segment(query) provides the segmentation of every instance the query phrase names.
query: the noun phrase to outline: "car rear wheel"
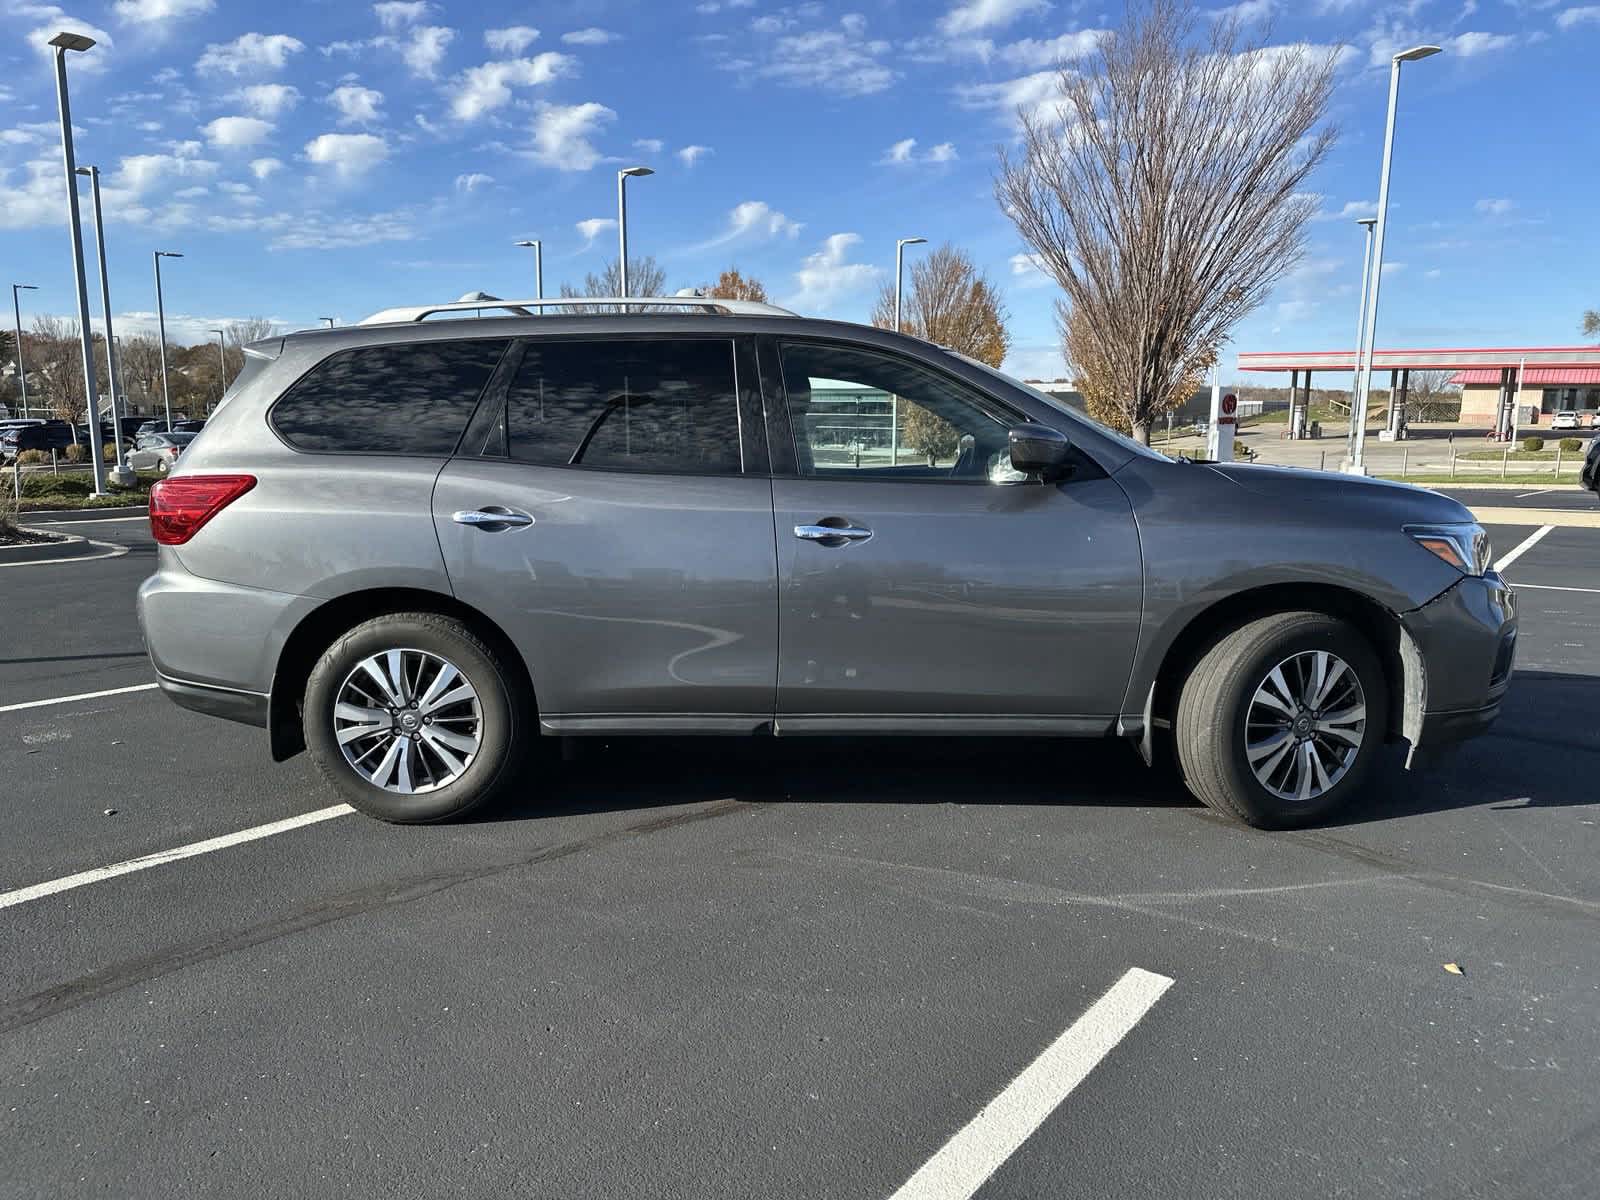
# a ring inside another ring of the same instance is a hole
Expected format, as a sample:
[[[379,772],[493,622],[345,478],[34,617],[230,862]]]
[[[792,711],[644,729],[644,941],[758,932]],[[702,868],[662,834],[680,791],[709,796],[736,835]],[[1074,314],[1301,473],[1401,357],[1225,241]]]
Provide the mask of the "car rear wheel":
[[[356,626],[328,648],[312,670],[304,699],[305,742],[323,776],[353,807],[384,821],[422,824],[456,818],[496,796],[516,777],[525,740],[536,735],[530,704],[517,678],[496,652],[459,621],[434,614],[406,613],[380,616]]]
[[[1362,634],[1343,620],[1314,612],[1287,612],[1253,620],[1219,639],[1195,666],[1181,690],[1174,730],[1178,760],[1189,789],[1212,809],[1258,828],[1291,828],[1311,824],[1337,810],[1361,790],[1387,728],[1387,688],[1378,658]]]

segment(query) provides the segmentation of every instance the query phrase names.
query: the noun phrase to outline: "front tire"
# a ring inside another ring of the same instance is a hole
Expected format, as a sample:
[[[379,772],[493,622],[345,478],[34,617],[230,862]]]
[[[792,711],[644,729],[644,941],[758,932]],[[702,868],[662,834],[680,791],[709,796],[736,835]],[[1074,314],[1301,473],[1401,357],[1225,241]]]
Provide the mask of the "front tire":
[[[1380,662],[1366,638],[1347,622],[1317,612],[1286,612],[1253,620],[1221,638],[1200,658],[1181,689],[1174,728],[1177,755],[1186,784],[1199,800],[1218,812],[1257,828],[1296,828],[1316,823],[1347,803],[1362,789],[1387,728],[1387,690]]]
[[[303,726],[306,745],[325,780],[351,805],[366,814],[392,823],[428,823],[458,818],[503,791],[517,775],[526,739],[536,734],[531,706],[516,676],[490,646],[457,620],[430,613],[399,613],[375,617],[356,626],[331,645],[314,666],[306,687]]]

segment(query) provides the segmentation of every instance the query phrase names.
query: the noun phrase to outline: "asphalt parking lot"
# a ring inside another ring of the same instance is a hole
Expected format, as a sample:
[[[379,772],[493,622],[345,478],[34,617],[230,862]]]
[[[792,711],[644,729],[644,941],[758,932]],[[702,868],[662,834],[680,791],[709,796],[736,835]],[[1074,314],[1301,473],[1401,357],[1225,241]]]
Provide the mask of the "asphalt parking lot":
[[[1587,493],[1531,489],[1457,494],[1506,515],[1490,531],[1521,603],[1520,671],[1497,729],[1427,773],[1386,772],[1367,803],[1333,828],[1261,835],[1221,822],[1116,745],[1003,741],[661,741],[588,744],[553,783],[554,805],[529,799],[456,826],[397,829],[336,810],[305,758],[274,766],[260,732],[178,711],[152,689],[131,602],[155,555],[138,520],[73,526],[127,553],[79,562],[0,569],[0,767],[6,816],[0,877],[0,1197],[374,1195],[955,1197],[978,1161],[983,1197],[1592,1196],[1600,1169],[1600,802],[1600,528],[1564,523],[1600,511]],[[114,874],[116,864],[174,850],[184,855]]]

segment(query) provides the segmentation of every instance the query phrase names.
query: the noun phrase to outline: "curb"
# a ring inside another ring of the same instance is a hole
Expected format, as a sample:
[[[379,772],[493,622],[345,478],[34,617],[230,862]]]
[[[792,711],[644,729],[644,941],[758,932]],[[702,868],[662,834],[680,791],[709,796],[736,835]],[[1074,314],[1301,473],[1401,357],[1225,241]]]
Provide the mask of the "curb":
[[[119,556],[128,553],[128,547],[93,541],[77,535],[58,535],[46,530],[35,529],[25,525],[18,525],[29,532],[50,534],[55,540],[45,543],[0,548],[0,568],[30,565],[40,565],[89,560]]]
[[[17,514],[20,521],[64,522],[101,520],[117,518],[142,516],[148,514],[148,505],[131,506],[109,506],[89,508],[46,510],[23,510]]]

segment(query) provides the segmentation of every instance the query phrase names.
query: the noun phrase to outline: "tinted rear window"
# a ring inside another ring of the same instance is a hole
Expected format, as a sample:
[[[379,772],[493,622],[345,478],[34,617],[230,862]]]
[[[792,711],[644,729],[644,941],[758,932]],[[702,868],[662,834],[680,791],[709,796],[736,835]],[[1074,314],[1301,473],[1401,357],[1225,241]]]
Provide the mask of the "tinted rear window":
[[[277,433],[296,449],[327,452],[445,455],[453,452],[508,342],[496,339],[366,347],[334,354],[301,379],[273,407],[270,420]]]
[[[508,394],[506,421],[510,456],[531,463],[645,471],[737,474],[742,470],[732,341],[726,340],[674,340],[654,341],[537,342],[529,346]]]

